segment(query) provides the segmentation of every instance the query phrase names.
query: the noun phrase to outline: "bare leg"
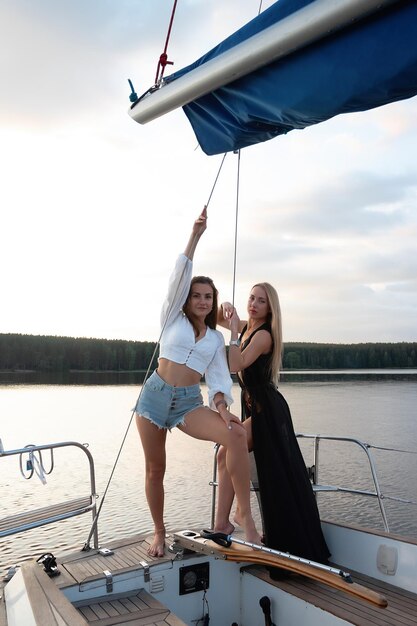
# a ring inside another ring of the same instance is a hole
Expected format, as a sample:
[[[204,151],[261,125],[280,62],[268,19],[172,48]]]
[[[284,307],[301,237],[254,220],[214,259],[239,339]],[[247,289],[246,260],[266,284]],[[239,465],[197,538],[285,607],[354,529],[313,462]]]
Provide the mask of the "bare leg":
[[[164,508],[164,494],[163,481],[166,465],[166,457],[165,446],[167,429],[160,429],[142,416],[136,415],[136,422],[144,451],[145,459],[145,491],[152,518],[154,523],[154,538],[152,543],[148,550],[149,555],[160,557],[164,555],[165,539],[165,528],[163,516]]]
[[[235,495],[232,481],[227,470],[226,459],[227,450],[223,445],[219,449],[217,456],[218,484],[218,496],[215,522],[214,529],[215,531],[227,534],[232,534],[235,529],[234,525],[230,521],[230,513]]]
[[[234,525],[230,522],[230,514],[235,494],[232,481],[227,469],[226,460],[226,448],[220,447],[217,457],[218,474],[219,478],[218,496],[218,500],[215,524],[215,530],[219,532],[223,532],[230,535],[235,529]],[[250,418],[243,422],[247,435],[248,450],[252,450],[252,438],[251,419]],[[234,517],[234,522],[239,525],[242,525],[242,516],[238,502]]]
[[[178,426],[182,431],[197,439],[208,440],[223,445],[226,449],[226,466],[238,501],[242,524],[247,540],[254,543],[260,543],[260,536],[255,526],[250,507],[250,469],[246,430],[242,424],[232,423],[232,429],[228,430],[219,414],[207,408],[199,408],[187,414],[184,425]]]

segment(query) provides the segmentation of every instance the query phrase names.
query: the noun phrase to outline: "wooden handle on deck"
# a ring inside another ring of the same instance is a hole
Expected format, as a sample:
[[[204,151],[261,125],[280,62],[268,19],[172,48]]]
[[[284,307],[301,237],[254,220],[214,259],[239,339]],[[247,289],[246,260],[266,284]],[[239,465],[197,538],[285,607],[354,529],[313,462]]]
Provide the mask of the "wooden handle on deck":
[[[388,604],[387,599],[382,595],[366,587],[357,583],[350,583],[336,573],[316,568],[314,566],[281,556],[270,554],[260,551],[235,543],[230,548],[225,548],[209,540],[204,540],[205,544],[211,546],[216,551],[224,555],[227,560],[235,562],[246,562],[276,567],[305,576],[356,597],[360,598],[381,608],[385,608]]]

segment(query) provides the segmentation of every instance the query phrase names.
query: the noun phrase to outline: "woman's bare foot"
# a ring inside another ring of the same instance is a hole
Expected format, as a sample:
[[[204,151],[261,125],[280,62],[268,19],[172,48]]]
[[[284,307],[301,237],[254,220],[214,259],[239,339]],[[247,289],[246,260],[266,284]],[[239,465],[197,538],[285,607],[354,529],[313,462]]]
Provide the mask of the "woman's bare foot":
[[[235,529],[234,525],[229,521],[226,524],[222,525],[215,525],[214,530],[216,532],[222,533],[228,535],[229,535],[233,533]]]
[[[250,531],[245,533],[246,539],[247,542],[259,545],[262,545],[262,538],[261,536],[256,529],[255,527],[254,529]]]
[[[152,542],[147,551],[150,556],[157,557],[163,557],[165,552],[165,530],[161,531],[155,531],[154,537]]]
[[[242,521],[241,514],[239,508],[240,507],[237,507],[233,517],[233,520],[237,526],[242,526]]]
[[[242,524],[244,529],[246,541],[250,543],[253,543],[258,545],[262,545],[261,537],[256,528],[252,517],[250,515],[246,520],[242,520]]]

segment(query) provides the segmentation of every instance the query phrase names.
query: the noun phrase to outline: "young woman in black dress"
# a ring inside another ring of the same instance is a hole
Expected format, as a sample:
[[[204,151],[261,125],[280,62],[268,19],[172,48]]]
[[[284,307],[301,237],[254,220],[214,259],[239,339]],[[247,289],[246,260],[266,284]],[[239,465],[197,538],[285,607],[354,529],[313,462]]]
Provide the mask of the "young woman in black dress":
[[[247,305],[248,321],[241,321],[235,309],[230,303],[223,303],[219,310],[218,323],[231,330],[229,354],[229,365],[231,372],[237,373],[242,392],[242,415],[248,438],[248,446],[254,453],[258,479],[261,511],[264,529],[264,541],[266,546],[312,560],[325,563],[330,555],[322,532],[318,509],[303,457],[296,438],[288,405],[277,387],[282,357],[282,329],[280,307],[277,292],[269,283],[259,283],[252,288]],[[224,450],[220,447],[218,459],[219,481],[220,485],[215,530],[229,534],[235,529],[229,518],[234,496],[231,481],[227,479]],[[240,523],[240,512],[237,508],[234,519],[235,523]]]

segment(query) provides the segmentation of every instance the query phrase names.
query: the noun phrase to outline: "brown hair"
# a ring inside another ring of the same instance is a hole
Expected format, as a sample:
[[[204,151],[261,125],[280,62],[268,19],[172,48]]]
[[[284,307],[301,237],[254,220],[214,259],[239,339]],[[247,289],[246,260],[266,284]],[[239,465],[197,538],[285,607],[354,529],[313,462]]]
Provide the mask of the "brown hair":
[[[189,320],[193,327],[197,335],[199,332],[192,320],[189,316],[188,311],[188,306],[191,296],[192,291],[195,284],[204,284],[208,285],[212,288],[213,292],[213,305],[211,311],[207,315],[204,321],[207,326],[212,329],[216,329],[217,320],[218,298],[218,292],[211,278],[204,276],[196,276],[191,279],[190,289],[186,300],[183,306],[183,311]]]

